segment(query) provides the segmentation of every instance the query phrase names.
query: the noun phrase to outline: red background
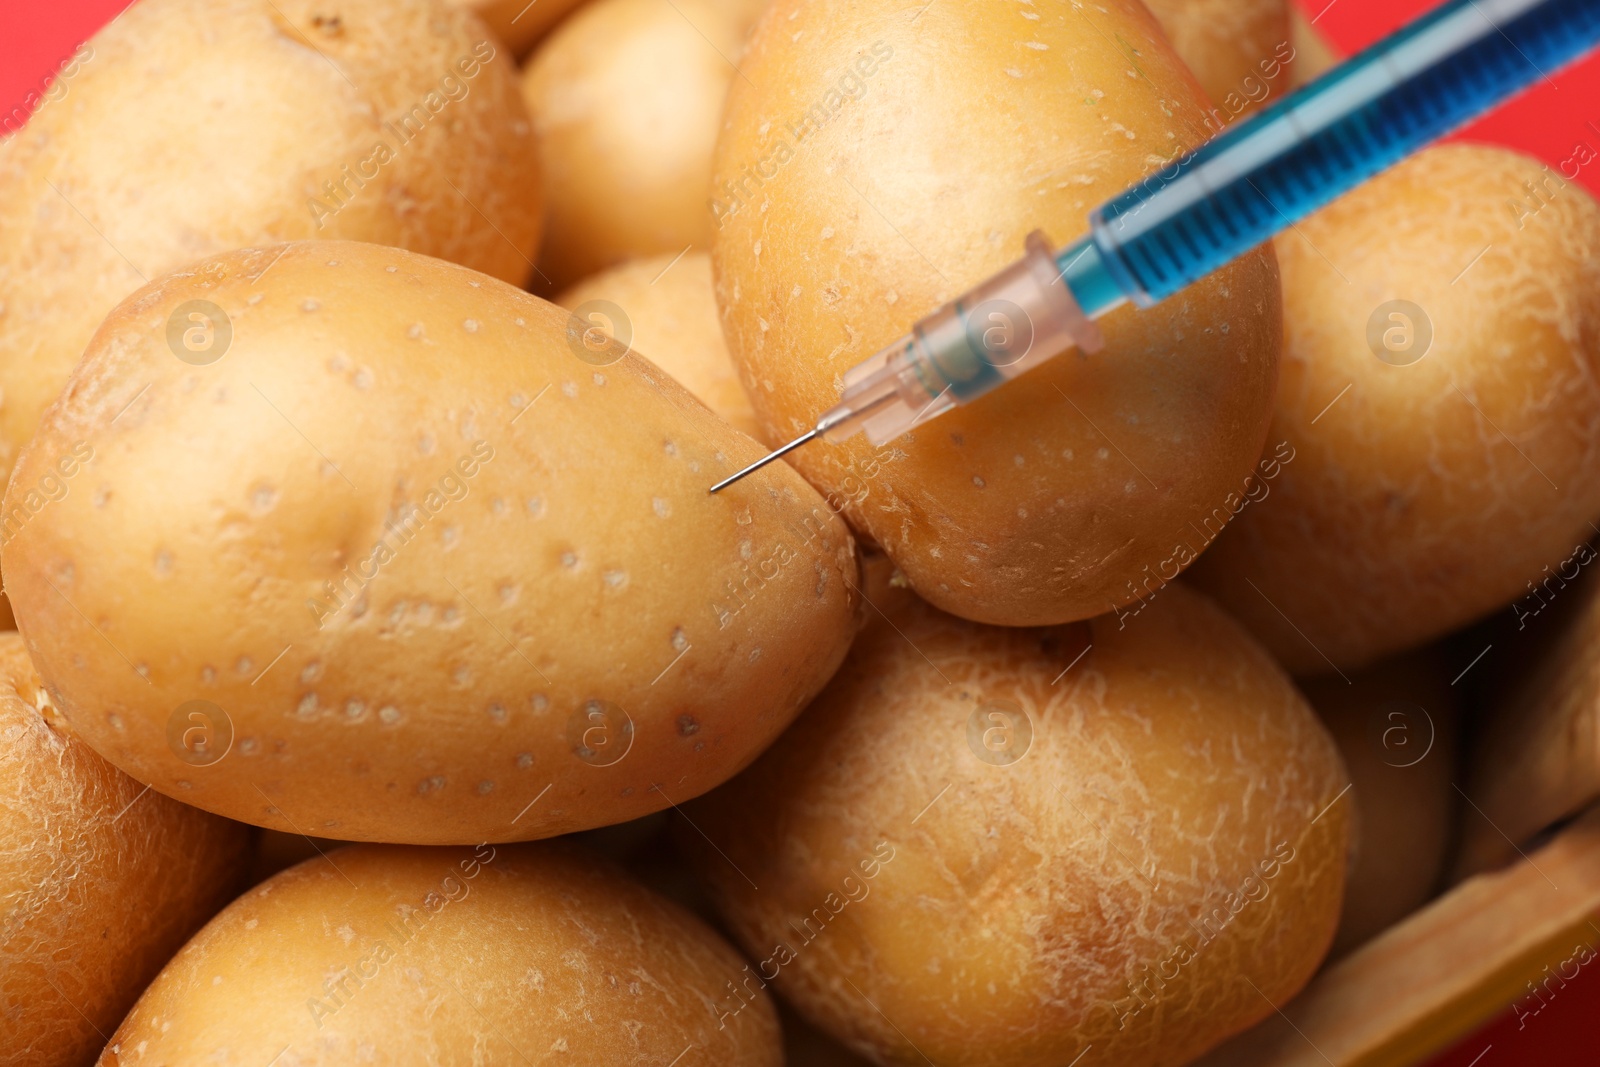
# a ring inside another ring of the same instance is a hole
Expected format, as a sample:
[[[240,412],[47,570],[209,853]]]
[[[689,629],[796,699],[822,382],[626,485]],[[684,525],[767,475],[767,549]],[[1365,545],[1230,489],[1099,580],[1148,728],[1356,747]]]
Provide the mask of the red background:
[[[1578,978],[1523,1028],[1509,1012],[1431,1063],[1428,1067],[1516,1067],[1533,1064],[1597,1062],[1600,1045],[1593,1020],[1600,1015],[1600,969],[1586,967]],[[1457,138],[1502,143],[1526,150],[1554,166],[1570,156],[1578,141],[1600,149],[1600,60],[1599,56],[1557,75],[1458,134]],[[127,4],[126,0],[54,0],[48,3],[8,0],[0,25],[0,116],[23,104],[30,91],[40,92],[50,75],[74,50]],[[1428,0],[1296,0],[1326,39],[1347,55],[1436,5]],[[1588,166],[1578,176],[1592,190],[1600,193],[1600,166]]]

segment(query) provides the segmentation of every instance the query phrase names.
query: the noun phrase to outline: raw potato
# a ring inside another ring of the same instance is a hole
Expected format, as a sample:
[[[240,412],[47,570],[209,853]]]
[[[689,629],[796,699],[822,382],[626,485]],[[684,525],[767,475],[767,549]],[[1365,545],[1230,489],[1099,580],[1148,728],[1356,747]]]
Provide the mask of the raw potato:
[[[140,0],[91,41],[93,55],[76,70],[64,98],[44,109],[0,151],[0,478],[4,478],[108,311],[147,281],[198,259],[251,244],[315,237],[361,239],[441,256],[520,284],[538,241],[541,208],[537,151],[512,64],[475,19],[436,0],[343,0],[335,7],[306,0]]]
[[[497,36],[507,44],[518,59],[525,57],[536,43],[568,14],[589,0],[450,0],[454,5],[471,10],[483,20]],[[759,12],[763,0],[712,0],[717,6],[735,11],[745,20],[752,21]]]
[[[1295,60],[1291,68],[1292,88],[1297,88],[1313,81],[1341,62],[1343,58],[1335,47],[1307,17],[1297,4],[1291,1],[1288,5],[1290,25],[1290,38],[1295,54]]]
[[[745,33],[760,7],[745,0],[594,0],[564,23],[533,55],[523,73],[523,91],[538,133],[547,193],[547,229],[538,260],[543,281],[558,289],[627,259],[709,245],[712,221],[708,197],[712,153],[728,85],[735,79]]]
[[[573,311],[590,304],[581,317],[582,328],[598,327],[608,337],[625,336],[632,347],[669,374],[732,426],[759,440],[762,432],[730,358],[721,330],[713,289],[709,255],[696,250],[675,261],[675,253],[630,262],[587,279],[558,297],[556,302]],[[621,322],[613,322],[617,311],[621,311]]]
[[[248,847],[248,829],[151,793],[92,752],[62,719],[43,693],[19,635],[0,634],[0,970],[0,1057],[11,1067],[78,1067],[89,1063],[139,994],[180,945],[239,889]]]
[[[777,1015],[765,996],[723,1029],[712,1006],[744,962],[702,922],[608,866],[569,846],[548,845],[445,849],[360,845],[307,861],[247,893],[216,918],[167,966],[117,1031],[100,1062],[105,1067],[160,1067],[181,1064],[257,1067],[274,1061],[301,1067],[335,1067],[368,1062],[404,1067],[512,1067],[553,1061],[574,1067],[782,1067]]]
[[[1145,0],[1174,49],[1192,71],[1216,108],[1215,116],[1222,126],[1289,91],[1296,52],[1291,37],[1290,10],[1293,0]]]
[[[351,242],[308,242],[220,256],[144,289],[112,313],[21,462],[7,513],[66,456],[92,449],[61,496],[32,516],[4,547],[5,571],[23,633],[55,702],[96,750],[162,792],[260,826],[333,838],[424,844],[530,839],[631,819],[703,792],[736,772],[776,737],[841,663],[854,630],[860,574],[847,528],[792,470],[778,471],[758,499],[709,495],[707,487],[762,451],[637,356],[596,367],[568,345],[566,312],[483,274],[398,250]],[[192,366],[169,323],[202,300],[228,321],[232,341],[216,362]],[[210,702],[217,742],[201,753],[168,747],[168,718],[195,700]]]
[[[1552,840],[1504,870],[1479,875],[1458,886],[1347,957],[1323,969],[1294,1002],[1192,1067],[1307,1067],[1465,1063],[1482,1048],[1446,1050],[1496,1019],[1516,1018],[1516,1029],[1493,1028],[1525,1051],[1506,1051],[1485,1060],[1522,1065],[1542,1060],[1518,1031],[1531,1026],[1549,1000],[1594,959],[1594,917],[1600,910],[1600,810],[1594,810],[1556,834]],[[1582,992],[1570,991],[1558,1011],[1583,1012]]]
[[[869,622],[883,616],[892,616],[906,605],[920,599],[911,591],[909,584],[887,556],[878,550],[869,548],[862,552],[863,581],[862,586],[863,599],[871,605],[868,611]]]
[[[567,14],[582,4],[586,0],[449,0],[453,5],[470,10],[485,22],[495,35],[509,47],[514,55],[520,59],[530,51],[537,40],[553,27]]]
[[[1037,227],[1061,243],[1083,234],[1089,211],[1210,132],[1199,91],[1147,12],[1134,0],[1089,6],[1044,5],[1036,21],[971,3],[932,4],[912,23],[898,0],[777,0],[757,26],[718,141],[713,261],[725,335],[769,441],[793,440],[837,400],[844,371],[903,334],[914,320],[1022,255],[1025,235]],[[1149,311],[1121,310],[1101,321],[1109,345],[1094,358],[1073,354],[876,450],[863,435],[842,444],[813,442],[791,455],[792,463],[892,558],[920,595],[954,614],[1004,625],[1053,624],[1094,616],[1151,594],[1175,576],[1229,518],[1229,495],[1240,494],[1265,441],[1280,341],[1280,301],[1271,249],[1264,247]],[[759,474],[724,492],[760,496]],[[1113,41],[1138,50],[1131,60]]]
[[[1437,650],[1426,650],[1381,663],[1347,680],[1334,676],[1309,680],[1303,690],[1337,744],[1352,782],[1354,863],[1347,880],[1341,920],[1331,955],[1342,956],[1422,906],[1439,886],[1447,851],[1454,843],[1455,781],[1457,762],[1457,708],[1448,670]]]
[[[1600,209],[1589,193],[1529,158],[1499,148],[1454,144],[1427,149],[1314,215],[1277,241],[1285,292],[1286,357],[1269,441],[1288,441],[1294,453],[1264,499],[1251,504],[1199,563],[1195,579],[1234,612],[1294,674],[1352,670],[1458,627],[1519,596],[1591,532],[1600,504]]]
[[[1516,862],[1524,848],[1550,829],[1600,803],[1600,569],[1597,549],[1581,540],[1558,562],[1548,566],[1499,620],[1505,622],[1483,667],[1500,669],[1500,677],[1481,687],[1489,692],[1471,747],[1466,790],[1476,809],[1464,821],[1453,877],[1459,878]]]
[[[1310,977],[1334,934],[1345,867],[1349,806],[1337,798],[1346,781],[1334,744],[1285,676],[1236,624],[1180,583],[1167,588],[1125,629],[1112,617],[1046,630],[994,628],[961,621],[916,602],[865,630],[837,677],[790,731],[741,777],[685,809],[699,831],[681,834],[752,963],[750,988],[776,976],[776,990],[812,1021],[878,1063],[1044,1067],[1179,1064],[1273,1011]]]

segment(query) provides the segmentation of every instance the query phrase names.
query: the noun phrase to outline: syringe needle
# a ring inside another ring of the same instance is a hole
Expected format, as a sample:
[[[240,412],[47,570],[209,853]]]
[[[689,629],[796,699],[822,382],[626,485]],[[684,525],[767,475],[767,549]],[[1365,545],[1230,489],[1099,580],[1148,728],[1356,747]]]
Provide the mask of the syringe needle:
[[[713,486],[710,490],[712,494],[752,473],[816,437],[819,431],[816,427],[805,434]]]

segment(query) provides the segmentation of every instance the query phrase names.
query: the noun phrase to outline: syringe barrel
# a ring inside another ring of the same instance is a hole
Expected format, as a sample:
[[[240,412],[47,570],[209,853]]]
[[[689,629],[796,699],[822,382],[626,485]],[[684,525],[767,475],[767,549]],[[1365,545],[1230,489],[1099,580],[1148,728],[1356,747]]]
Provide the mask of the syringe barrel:
[[[1215,270],[1424,145],[1462,125],[1500,101],[1586,52],[1600,40],[1600,3],[1595,0],[1452,0],[1260,114],[1242,121],[1093,212],[1090,233],[1107,271],[1127,297],[1147,307]]]

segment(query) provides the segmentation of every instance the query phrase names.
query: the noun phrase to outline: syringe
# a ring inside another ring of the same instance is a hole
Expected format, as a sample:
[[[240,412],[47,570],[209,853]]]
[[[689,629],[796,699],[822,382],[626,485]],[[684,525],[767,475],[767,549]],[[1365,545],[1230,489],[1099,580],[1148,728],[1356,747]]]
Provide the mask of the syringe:
[[[818,436],[841,441],[862,430],[878,446],[1074,347],[1091,354],[1103,345],[1094,320],[1128,301],[1147,308],[1236,258],[1369,178],[1587,52],[1600,41],[1600,0],[1452,0],[1372,46],[1256,116],[1240,122],[1091,212],[1089,234],[1056,253],[1038,230],[1029,236],[1023,258],[915,323],[909,333],[846,372],[841,401],[822,415],[812,430],[713,487],[717,491]]]

